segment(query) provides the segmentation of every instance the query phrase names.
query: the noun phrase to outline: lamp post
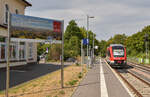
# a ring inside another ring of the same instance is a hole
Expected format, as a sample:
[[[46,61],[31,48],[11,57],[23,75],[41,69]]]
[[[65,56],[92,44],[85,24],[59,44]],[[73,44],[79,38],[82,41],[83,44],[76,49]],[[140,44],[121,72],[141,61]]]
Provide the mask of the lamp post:
[[[89,18],[94,18],[94,16],[91,16],[87,15],[87,37],[88,41],[87,48],[87,55],[88,61],[87,65],[89,66],[89,51],[88,53],[89,47],[89,37],[88,33],[89,29]]]
[[[92,56],[92,66],[94,63],[94,46],[95,48],[94,40],[95,36],[94,38],[94,32],[93,35],[93,43]]]

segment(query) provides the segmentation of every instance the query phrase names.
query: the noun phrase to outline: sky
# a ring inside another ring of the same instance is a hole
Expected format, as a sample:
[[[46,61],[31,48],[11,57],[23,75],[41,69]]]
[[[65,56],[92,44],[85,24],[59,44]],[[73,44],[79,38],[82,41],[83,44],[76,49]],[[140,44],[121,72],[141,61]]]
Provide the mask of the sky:
[[[150,0],[26,0],[29,1],[32,5],[32,7],[28,7],[26,10],[26,15],[35,16],[45,18],[55,19],[64,20],[65,22],[65,29],[70,20],[74,19],[78,25],[78,26],[87,28],[87,15],[92,16],[94,16],[94,18],[90,18],[89,21],[89,30],[92,30],[96,35],[98,40],[108,40],[108,39],[116,34],[123,34],[123,33],[129,36],[139,31],[140,31],[146,26],[150,24]]]

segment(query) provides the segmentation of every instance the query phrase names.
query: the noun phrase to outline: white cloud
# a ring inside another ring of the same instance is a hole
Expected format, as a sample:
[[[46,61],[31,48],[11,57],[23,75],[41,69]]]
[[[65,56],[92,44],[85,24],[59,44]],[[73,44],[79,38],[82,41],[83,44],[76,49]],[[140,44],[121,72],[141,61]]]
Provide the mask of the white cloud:
[[[66,27],[68,22],[72,19],[75,19],[79,26],[85,26],[86,28],[86,15],[94,16],[95,18],[94,19],[90,19],[90,28],[93,32],[97,34],[97,38],[100,40],[104,39],[108,39],[112,36],[116,34],[123,33],[130,35],[142,29],[142,28],[150,23],[150,15],[149,11],[150,9],[150,5],[149,7],[150,1],[148,0],[27,0],[29,1],[34,5],[26,10],[26,14],[29,15],[38,16],[46,18],[63,19],[65,20],[65,27]]]

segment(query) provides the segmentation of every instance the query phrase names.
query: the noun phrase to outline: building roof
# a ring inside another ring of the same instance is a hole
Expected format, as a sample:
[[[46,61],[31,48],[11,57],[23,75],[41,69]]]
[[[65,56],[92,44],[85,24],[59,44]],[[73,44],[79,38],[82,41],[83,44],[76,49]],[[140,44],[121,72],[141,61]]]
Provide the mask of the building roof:
[[[33,5],[26,0],[20,0],[27,4],[27,6],[31,6]]]

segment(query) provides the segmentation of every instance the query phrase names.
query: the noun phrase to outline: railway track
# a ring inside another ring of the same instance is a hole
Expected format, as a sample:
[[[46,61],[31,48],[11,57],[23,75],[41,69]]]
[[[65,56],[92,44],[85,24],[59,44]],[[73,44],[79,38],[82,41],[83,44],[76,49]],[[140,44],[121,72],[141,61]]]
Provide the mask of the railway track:
[[[114,70],[122,79],[129,88],[132,93],[135,94],[135,97],[150,97],[150,67],[145,66],[138,64],[133,63],[129,62],[131,63],[128,62],[128,64],[127,68],[123,69],[114,69]]]
[[[144,80],[148,83],[150,83],[150,68],[143,66],[131,63],[127,64],[131,66],[134,68],[128,69],[128,71],[133,73],[133,75],[135,75]]]
[[[136,96],[137,97],[150,97],[150,83],[148,82],[147,82],[135,74],[129,70],[125,69],[114,69],[115,71],[122,79],[127,85],[130,89]]]
[[[139,64],[132,62],[128,62],[128,65],[138,68],[145,70],[149,72],[150,72],[150,66],[146,66],[141,64]]]

